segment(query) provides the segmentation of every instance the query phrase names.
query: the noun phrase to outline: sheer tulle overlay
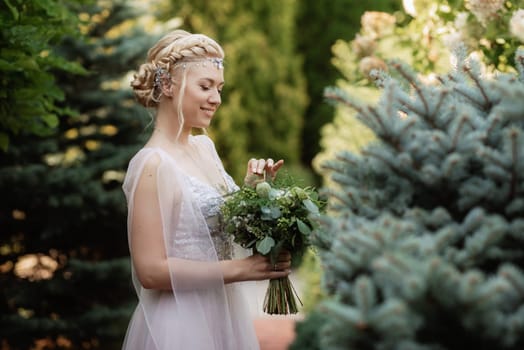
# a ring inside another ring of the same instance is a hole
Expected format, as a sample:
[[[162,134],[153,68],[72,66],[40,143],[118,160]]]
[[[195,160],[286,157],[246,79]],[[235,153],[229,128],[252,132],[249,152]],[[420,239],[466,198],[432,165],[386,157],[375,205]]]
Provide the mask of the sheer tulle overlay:
[[[154,157],[158,163],[157,188],[166,252],[169,262],[172,291],[159,291],[146,289],[141,286],[133,269],[133,281],[139,301],[128,328],[123,348],[127,350],[172,350],[176,349],[207,350],[240,350],[259,349],[253,325],[253,306],[247,303],[249,286],[244,283],[225,284],[217,261],[233,257],[235,251],[230,240],[221,229],[219,207],[224,199],[216,189],[185,173],[171,155],[159,148],[142,148],[130,162],[123,187],[128,203],[128,239],[132,230],[132,214],[135,206],[134,194],[145,164]],[[225,179],[230,190],[237,188],[230,176],[225,173],[211,140],[206,136],[192,136],[190,141],[212,154]]]

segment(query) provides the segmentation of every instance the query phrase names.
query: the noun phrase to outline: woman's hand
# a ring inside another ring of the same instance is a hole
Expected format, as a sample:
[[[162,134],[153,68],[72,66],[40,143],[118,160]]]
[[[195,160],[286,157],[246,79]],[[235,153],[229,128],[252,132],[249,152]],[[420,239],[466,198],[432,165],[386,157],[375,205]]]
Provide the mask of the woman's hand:
[[[284,160],[280,160],[275,163],[273,159],[269,158],[267,159],[257,159],[253,158],[248,161],[246,177],[245,176],[244,182],[246,185],[254,187],[258,183],[266,180],[266,178],[272,181],[276,176],[277,172],[284,163]]]
[[[259,254],[255,254],[244,259],[244,266],[245,270],[244,272],[245,280],[259,280],[274,279],[288,276],[290,274],[291,260],[291,254],[288,252],[281,252],[277,258],[274,264],[272,264],[269,257]]]
[[[288,276],[291,272],[291,254],[286,251],[282,251],[278,256],[274,264],[272,264],[269,257],[257,253],[246,258],[237,260],[231,260],[227,261],[227,266],[225,266],[224,277],[225,283],[244,281],[254,281],[280,278]]]

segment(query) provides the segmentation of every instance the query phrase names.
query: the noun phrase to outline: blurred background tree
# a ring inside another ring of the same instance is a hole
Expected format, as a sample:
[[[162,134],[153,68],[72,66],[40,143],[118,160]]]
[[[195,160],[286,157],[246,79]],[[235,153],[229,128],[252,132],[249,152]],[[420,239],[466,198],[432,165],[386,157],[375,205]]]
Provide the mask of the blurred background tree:
[[[53,47],[58,44],[67,36],[79,36],[78,21],[75,12],[79,5],[86,1],[80,0],[67,2],[63,1],[38,1],[34,0],[22,1],[5,1],[0,2],[0,73],[2,77],[0,85],[0,150],[7,150],[11,136],[22,134],[49,135],[58,124],[60,116],[71,115],[72,111],[57,104],[64,99],[64,94],[56,84],[53,72],[59,70],[80,74],[85,72],[78,62],[68,60],[53,51]]]
[[[308,102],[303,117],[304,121],[301,136],[301,160],[305,167],[312,167],[312,161],[320,150],[321,129],[325,125],[332,122],[335,114],[335,109],[332,105],[325,103],[323,93],[324,87],[333,85],[343,77],[337,66],[333,65],[331,48],[339,40],[351,40],[360,29],[360,17],[366,11],[394,11],[400,9],[399,0],[381,0],[370,2],[363,2],[351,0],[333,0],[328,2],[302,1],[298,2],[297,26],[295,39],[298,53],[303,57],[303,73],[307,82],[307,88]],[[315,184],[320,184],[320,176],[317,172]]]
[[[164,33],[176,27],[208,34],[222,43],[226,52],[226,83],[224,102],[210,130],[229,172],[241,182],[247,158],[268,156],[287,159],[286,169],[309,184],[320,184],[320,162],[338,149],[361,149],[373,136],[346,107],[326,105],[322,92],[325,86],[336,85],[368,101],[377,100],[378,91],[368,77],[370,69],[398,56],[426,75],[448,68],[447,48],[460,33],[489,66],[509,71],[516,40],[522,40],[521,1],[490,1],[490,15],[476,1],[407,1],[391,0],[374,1],[369,5],[356,1],[340,0],[326,2],[221,0],[217,1],[79,1],[70,2],[5,0],[0,5],[2,89],[0,95],[0,147],[5,150],[0,156],[0,190],[4,199],[0,204],[0,273],[3,301],[0,307],[0,339],[14,339],[23,333],[23,340],[12,344],[21,348],[43,338],[37,346],[79,344],[85,348],[107,348],[118,347],[135,299],[129,279],[124,200],[120,186],[129,159],[143,143],[151,129],[151,115],[134,101],[128,84],[134,69],[145,59],[147,49]],[[316,289],[320,272],[316,256],[312,256],[309,276]],[[87,296],[86,285],[99,287]]]
[[[495,0],[491,1],[475,0],[462,1],[434,0],[402,0],[402,7],[396,11],[390,12],[366,11],[360,19],[361,28],[351,40],[340,39],[332,46],[333,64],[345,77],[335,84],[350,94],[370,103],[378,101],[379,91],[369,74],[374,69],[386,69],[386,63],[392,59],[399,59],[416,69],[425,79],[430,80],[437,74],[445,72],[452,66],[450,50],[459,43],[464,43],[471,54],[485,63],[485,73],[514,71],[514,57],[516,49],[524,42],[522,31],[524,27],[524,0],[509,1]],[[373,138],[369,129],[355,119],[355,112],[340,104],[336,109],[335,116],[332,122],[325,125],[321,131],[320,150],[313,160],[313,168],[321,174],[320,164],[340,150],[357,151]],[[329,179],[324,176],[324,182],[328,183]]]
[[[296,1],[281,1],[263,0],[255,2],[246,0],[207,1],[203,0],[171,1],[167,14],[176,13],[182,20],[181,27],[193,32],[203,32],[216,39],[223,47],[226,53],[225,85],[222,104],[209,131],[224,162],[225,167],[240,184],[243,179],[248,158],[270,157],[276,159],[285,158],[287,170],[300,169],[300,135],[303,125],[302,115],[307,101],[305,86],[306,82],[302,72],[302,59],[297,53],[295,39]],[[308,178],[308,172],[300,171],[299,177]]]
[[[403,1],[403,9],[392,13],[366,12],[361,18],[362,28],[351,41],[339,40],[333,47],[333,62],[346,79],[337,81],[338,87],[361,102],[376,103],[381,93],[369,73],[374,69],[386,69],[386,62],[392,59],[399,59],[417,68],[420,79],[429,82],[434,80],[436,75],[448,71],[454,62],[450,62],[449,50],[459,42],[466,43],[470,53],[484,62],[483,74],[491,75],[495,72],[514,72],[514,52],[524,41],[521,28],[524,28],[522,1],[455,1],[413,1]],[[330,175],[324,172],[321,166],[325,161],[333,159],[337,153],[350,151],[357,154],[375,138],[374,134],[365,124],[355,118],[356,112],[345,104],[337,104],[335,117],[333,122],[326,124],[322,131],[321,151],[314,159],[314,166],[318,173],[323,175],[323,185],[336,188],[337,184],[332,181]],[[323,317],[324,312],[313,309],[309,313],[308,320],[298,325],[299,336],[292,349],[320,348],[315,330],[326,321]],[[316,287],[307,289],[314,295],[308,295],[308,302],[314,304],[324,297],[325,289]],[[316,256],[309,270],[318,272],[315,277],[308,273],[305,278],[315,281],[323,271],[318,265],[318,256]],[[399,76],[394,72],[388,72],[394,76]]]
[[[144,130],[151,117],[134,101],[129,85],[129,70],[137,66],[148,48],[156,41],[158,34],[147,34],[140,28],[147,27],[153,32],[151,17],[138,17],[142,12],[139,8],[127,6],[126,1],[101,1],[78,8],[79,28],[84,37],[67,37],[52,47],[50,54],[62,57],[63,62],[78,62],[88,73],[81,78],[59,69],[47,71],[64,96],[62,102],[55,101],[57,109],[75,109],[74,115],[61,117],[59,124],[42,138],[23,132],[13,137],[10,147],[0,158],[0,230],[0,281],[2,297],[0,303],[0,337],[3,349],[84,348],[119,349],[136,299],[131,283],[126,228],[126,206],[121,187],[128,161],[142,144],[146,135]],[[30,85],[27,89],[41,89]],[[166,27],[156,30],[162,33]]]
[[[376,140],[368,144],[358,153],[343,150],[323,165],[336,185],[326,189],[329,200],[329,212],[320,218],[321,226],[313,235],[323,266],[323,286],[328,296],[317,307],[317,319],[306,321],[310,332],[317,330],[317,336],[305,334],[306,339],[317,338],[318,348],[301,341],[302,349],[521,349],[524,345],[524,252],[522,245],[524,238],[524,162],[524,48],[515,55],[519,74],[482,75],[482,65],[462,52],[457,53],[456,69],[438,76],[437,82],[424,82],[409,66],[396,61],[390,65],[404,80],[382,77],[379,82],[384,88],[378,103],[369,105],[337,88],[327,90],[326,95],[336,103],[342,103],[358,111],[358,118],[374,132]]]

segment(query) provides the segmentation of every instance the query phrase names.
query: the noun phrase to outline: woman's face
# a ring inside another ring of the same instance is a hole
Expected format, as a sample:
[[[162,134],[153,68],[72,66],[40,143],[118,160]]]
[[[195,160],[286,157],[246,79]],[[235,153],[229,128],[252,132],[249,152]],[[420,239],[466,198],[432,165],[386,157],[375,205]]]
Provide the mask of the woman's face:
[[[211,62],[204,61],[200,63],[187,67],[186,85],[182,105],[182,109],[184,117],[184,128],[207,128],[209,125],[216,111],[221,103],[221,93],[224,83],[223,69],[219,69]],[[176,108],[178,101],[178,95],[175,91],[173,102]]]

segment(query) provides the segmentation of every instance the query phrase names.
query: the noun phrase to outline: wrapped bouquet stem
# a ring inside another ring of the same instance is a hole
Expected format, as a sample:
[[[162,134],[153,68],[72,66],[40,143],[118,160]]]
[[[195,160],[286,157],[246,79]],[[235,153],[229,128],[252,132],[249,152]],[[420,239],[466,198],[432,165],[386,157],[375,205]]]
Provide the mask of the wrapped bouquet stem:
[[[271,183],[264,181],[257,184],[255,188],[246,186],[231,194],[225,200],[222,211],[226,225],[224,230],[233,236],[234,241],[243,247],[270,257],[271,263],[275,265],[278,254],[283,250],[289,251],[292,256],[292,261],[300,261],[310,244],[309,237],[315,223],[314,219],[318,214],[323,204],[314,188],[310,187],[300,187],[293,184]],[[298,305],[301,301],[289,277],[270,280],[264,301],[264,312],[271,314],[294,314],[298,312]]]
[[[267,314],[296,314],[298,311],[297,299],[302,307],[302,303],[290,279],[286,275],[286,277],[276,279],[272,279],[269,281],[269,285],[265,295],[263,309]]]

